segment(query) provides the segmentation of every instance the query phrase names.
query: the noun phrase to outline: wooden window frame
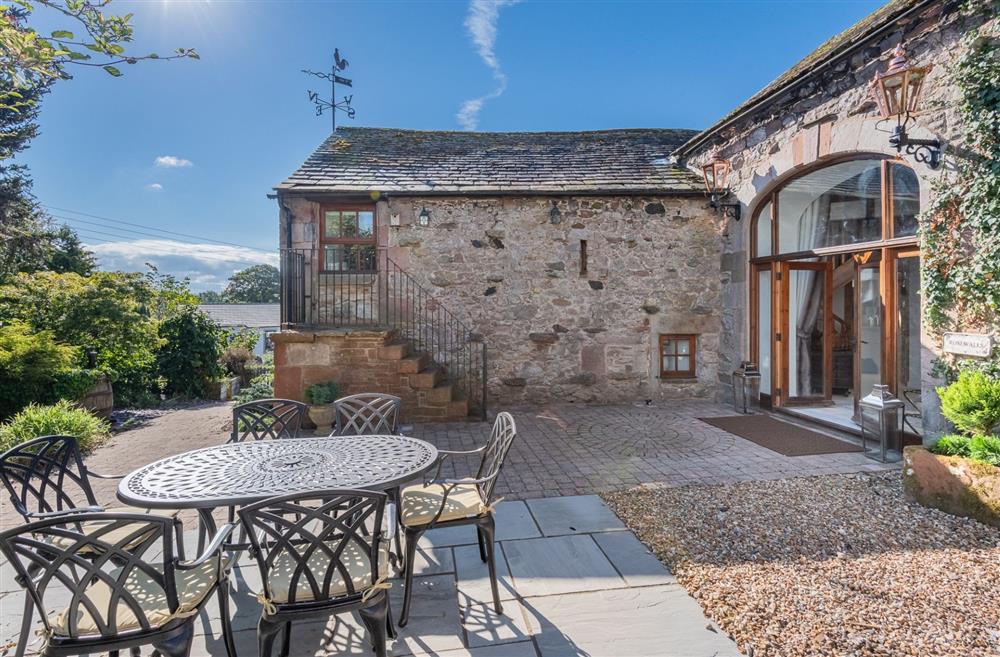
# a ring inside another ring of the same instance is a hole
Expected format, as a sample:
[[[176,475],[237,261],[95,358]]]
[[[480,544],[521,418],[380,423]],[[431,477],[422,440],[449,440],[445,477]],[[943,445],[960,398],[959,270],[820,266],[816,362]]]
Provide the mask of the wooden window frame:
[[[331,245],[354,246],[377,246],[377,221],[376,208],[375,204],[353,203],[328,203],[320,205],[319,228],[318,238],[320,270],[324,272],[337,273],[341,270],[328,270],[326,266],[326,247]],[[328,212],[372,212],[372,234],[370,238],[335,238],[326,236],[326,216]]]
[[[660,334],[658,343],[659,347],[658,351],[660,375],[660,379],[689,379],[697,377],[697,334]],[[673,370],[669,371],[663,369],[663,360],[665,355],[676,357],[681,356],[689,356],[689,368],[686,370]],[[668,354],[664,354],[664,348],[666,341],[678,341],[686,340],[689,344],[689,354],[682,354],[675,352]]]

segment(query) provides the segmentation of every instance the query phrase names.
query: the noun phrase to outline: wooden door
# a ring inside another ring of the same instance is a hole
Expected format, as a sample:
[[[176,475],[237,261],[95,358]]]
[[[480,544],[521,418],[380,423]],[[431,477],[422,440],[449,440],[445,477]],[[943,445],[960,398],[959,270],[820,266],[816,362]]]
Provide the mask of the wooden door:
[[[832,394],[832,265],[826,261],[810,262],[780,262],[779,275],[779,321],[775,338],[775,348],[781,353],[780,364],[781,369],[780,404],[828,402]]]

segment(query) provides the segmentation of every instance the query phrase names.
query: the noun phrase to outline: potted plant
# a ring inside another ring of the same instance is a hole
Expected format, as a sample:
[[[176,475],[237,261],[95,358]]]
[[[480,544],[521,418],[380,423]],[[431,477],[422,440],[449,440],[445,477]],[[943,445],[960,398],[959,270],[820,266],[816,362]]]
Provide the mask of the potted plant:
[[[331,434],[335,411],[333,402],[339,396],[339,385],[334,381],[312,384],[306,389],[305,394],[310,405],[308,409],[309,418],[316,426],[316,435],[327,435]]]

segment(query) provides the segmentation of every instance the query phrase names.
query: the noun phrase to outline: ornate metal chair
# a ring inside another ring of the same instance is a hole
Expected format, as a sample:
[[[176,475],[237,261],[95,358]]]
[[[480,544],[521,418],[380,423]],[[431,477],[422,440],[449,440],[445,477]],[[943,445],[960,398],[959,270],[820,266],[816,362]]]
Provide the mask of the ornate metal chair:
[[[404,562],[405,578],[404,602],[399,623],[401,627],[407,624],[411,601],[414,560],[417,543],[424,532],[434,528],[467,525],[476,525],[481,559],[488,563],[495,611],[502,614],[496,573],[494,547],[495,523],[493,515],[494,495],[496,481],[516,434],[516,427],[513,417],[508,412],[502,412],[496,417],[488,443],[477,449],[466,451],[439,451],[439,459],[433,479],[419,485],[402,488],[400,519],[405,535],[406,554]],[[441,469],[446,459],[455,455],[478,454],[482,454],[475,478],[453,479],[441,479]]]
[[[335,400],[334,435],[359,435],[400,434],[399,420],[401,405],[401,398],[392,395],[377,393],[362,393],[348,396]]]
[[[277,633],[283,629],[281,656],[288,656],[292,620],[357,611],[371,634],[372,646],[379,657],[385,657],[387,636],[395,638],[388,598],[388,543],[395,528],[394,507],[389,504],[387,517],[386,495],[377,491],[327,490],[279,496],[239,509],[240,520],[250,540],[250,553],[256,558],[262,579],[262,590],[257,596],[263,607],[258,627],[259,657],[270,657]]]
[[[228,564],[221,547],[234,526],[225,524],[202,555],[193,561],[183,562],[175,550],[176,519],[139,513],[81,513],[48,518],[0,533],[0,550],[13,567],[16,581],[25,589],[27,598],[40,614],[44,643],[40,654],[55,656],[109,652],[115,657],[122,648],[138,654],[138,647],[151,644],[166,657],[187,657],[193,640],[195,616],[213,591],[218,593],[225,643],[229,657],[236,657],[229,623],[228,596]],[[81,527],[101,525],[97,531],[83,531]],[[30,616],[26,614],[23,624],[30,628]],[[21,638],[25,640],[27,632],[22,628]]]
[[[228,442],[242,442],[248,439],[257,440],[296,437],[301,429],[302,420],[307,410],[307,405],[301,402],[283,399],[262,399],[235,406],[233,410],[232,432]]]

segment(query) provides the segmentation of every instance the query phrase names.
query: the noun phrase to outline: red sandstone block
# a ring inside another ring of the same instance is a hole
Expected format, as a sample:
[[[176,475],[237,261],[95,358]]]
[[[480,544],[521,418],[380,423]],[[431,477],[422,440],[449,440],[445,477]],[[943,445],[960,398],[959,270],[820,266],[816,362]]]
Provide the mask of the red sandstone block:
[[[432,389],[444,379],[444,371],[439,367],[432,367],[423,371],[413,374],[408,377],[410,386],[419,389]]]
[[[412,374],[425,369],[430,364],[431,360],[429,356],[426,352],[415,354],[411,354],[399,361],[398,372]]]
[[[409,354],[410,350],[410,342],[400,341],[384,345],[378,348],[378,358],[385,360],[401,360]]]
[[[452,386],[447,383],[439,383],[437,386],[426,391],[424,398],[430,402],[448,402],[452,401],[453,391]]]

